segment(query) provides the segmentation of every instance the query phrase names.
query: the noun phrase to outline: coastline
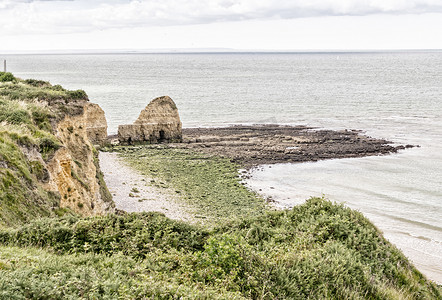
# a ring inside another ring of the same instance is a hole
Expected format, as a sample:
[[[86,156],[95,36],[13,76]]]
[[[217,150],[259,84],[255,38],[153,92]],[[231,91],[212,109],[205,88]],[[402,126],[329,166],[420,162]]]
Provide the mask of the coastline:
[[[145,145],[134,145],[105,147],[100,153],[101,167],[117,208],[127,212],[148,211],[159,211],[174,219],[194,221],[196,215],[195,206],[185,202],[180,190],[174,187],[174,177],[192,177],[196,187],[203,185],[208,177],[216,181],[218,177],[237,177],[232,184],[236,186],[236,181],[241,182],[239,195],[248,194],[241,191],[245,189],[275,209],[281,209],[274,205],[272,197],[267,197],[258,191],[252,191],[243,180],[251,178],[252,171],[266,165],[308,162],[346,158],[355,158],[393,154],[408,148],[419,147],[415,145],[395,145],[390,141],[370,137],[357,130],[334,130],[318,129],[301,125],[297,126],[270,124],[259,125],[235,125],[223,127],[199,127],[183,128],[183,141],[179,143],[172,143]],[[192,160],[212,161],[213,165],[201,172],[200,168],[185,161],[190,158]],[[206,201],[206,191],[187,197],[199,201]],[[116,139],[117,135],[108,135],[109,144]],[[215,194],[216,187],[205,186]],[[182,169],[188,168],[187,173],[181,174]],[[181,164],[179,168],[175,166],[177,162]],[[150,157],[149,163],[144,157]],[[215,172],[224,169],[230,171]],[[185,186],[190,183],[187,178]],[[235,188],[229,191],[236,192]],[[197,174],[193,174],[195,169]],[[140,191],[139,186],[143,187]]]
[[[161,149],[167,148],[174,151],[188,150],[207,155],[223,157],[247,170],[241,171],[240,178],[250,178],[250,172],[246,171],[258,167],[262,164],[275,164],[301,162],[314,162],[320,160],[343,158],[349,158],[389,154],[413,146],[392,146],[391,142],[362,135],[357,130],[349,131],[315,130],[309,127],[299,126],[259,125],[255,126],[236,126],[216,128],[184,128],[184,143],[149,146],[147,147]],[[179,206],[172,204],[165,214],[181,214]],[[260,196],[263,201],[272,202],[272,197]],[[176,198],[178,202],[185,203],[184,201]],[[163,192],[167,190],[161,189],[157,193]],[[166,157],[170,154],[163,152]],[[128,159],[123,156],[123,160]],[[145,171],[142,176],[146,176]],[[159,174],[150,174],[156,176]]]

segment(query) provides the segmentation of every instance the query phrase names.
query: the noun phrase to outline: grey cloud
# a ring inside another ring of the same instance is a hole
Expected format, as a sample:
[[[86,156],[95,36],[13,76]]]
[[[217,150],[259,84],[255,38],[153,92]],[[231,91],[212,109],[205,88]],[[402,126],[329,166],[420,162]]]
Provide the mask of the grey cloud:
[[[119,20],[119,11],[126,11],[136,23],[143,22],[147,24],[156,23],[162,24],[166,20],[170,25],[186,23],[207,23],[223,21],[228,21],[281,18],[285,19],[305,17],[328,16],[355,16],[377,14],[414,14],[442,12],[442,2],[437,0],[312,0],[308,1],[302,0],[263,0],[259,1],[251,0],[214,0],[210,1],[190,0],[168,0],[154,1],[132,1],[111,7],[107,12],[115,11],[102,19]],[[133,14],[135,7],[137,11]]]
[[[376,14],[417,14],[442,12],[442,1],[436,0],[311,0],[307,1],[295,0],[209,0],[205,1],[197,0],[151,0],[147,1],[137,0],[98,0],[94,1],[80,0],[22,0],[16,1],[6,0],[0,1],[0,29],[4,32],[11,32],[15,34],[32,32],[51,33],[81,32],[97,29],[155,26],[164,26],[213,23],[229,21],[275,19],[289,19],[307,17],[330,16],[356,16]]]

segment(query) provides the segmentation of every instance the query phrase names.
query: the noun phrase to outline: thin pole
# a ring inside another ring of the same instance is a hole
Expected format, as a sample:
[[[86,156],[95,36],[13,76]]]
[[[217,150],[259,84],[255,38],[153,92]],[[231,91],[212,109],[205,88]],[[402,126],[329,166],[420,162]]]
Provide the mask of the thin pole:
[[[6,60],[4,60],[4,71],[5,73],[7,69]]]

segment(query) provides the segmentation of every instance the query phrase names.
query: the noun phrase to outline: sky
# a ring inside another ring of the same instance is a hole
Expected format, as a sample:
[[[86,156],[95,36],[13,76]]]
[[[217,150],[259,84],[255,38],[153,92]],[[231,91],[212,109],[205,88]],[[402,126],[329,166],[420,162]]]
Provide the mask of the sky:
[[[51,50],[100,50],[109,49],[118,50],[171,49],[221,49],[280,51],[313,50],[433,49],[442,49],[442,0],[204,0],[30,0],[0,0],[0,52],[42,51]]]

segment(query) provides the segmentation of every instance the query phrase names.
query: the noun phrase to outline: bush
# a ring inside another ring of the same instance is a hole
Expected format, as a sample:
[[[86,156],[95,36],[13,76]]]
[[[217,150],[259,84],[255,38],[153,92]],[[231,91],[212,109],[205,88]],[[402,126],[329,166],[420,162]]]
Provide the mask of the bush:
[[[52,86],[51,89],[55,91],[66,91],[62,86],[57,84],[57,85]]]
[[[13,101],[0,101],[0,122],[6,121],[6,122],[17,125],[24,124],[31,124],[31,118],[26,106],[21,105],[17,102]]]
[[[67,92],[70,98],[77,100],[88,100],[88,97],[85,91],[83,90],[76,90],[74,91],[69,91]]]
[[[32,111],[32,117],[35,124],[38,128],[45,131],[50,132],[52,131],[52,127],[49,120],[55,117],[48,111],[42,108],[33,107]]]
[[[61,145],[55,139],[55,137],[43,136],[43,137],[39,139],[39,144],[40,152],[44,158],[48,158],[49,155],[53,153],[61,147]]]
[[[7,118],[6,117],[6,121],[12,124],[21,124],[28,123],[30,119],[30,117],[29,113],[25,110],[18,110],[11,112]]]
[[[47,81],[32,79],[28,79],[24,80],[24,82],[29,85],[36,87],[43,87],[50,86],[50,83]]]
[[[18,80],[9,73],[2,73],[5,74],[9,74],[11,75],[1,75],[0,80],[3,78],[7,81],[12,81],[15,83],[0,86],[0,96],[4,96],[11,100],[35,100],[35,99],[47,101],[50,103],[60,103],[62,102],[66,104],[71,100],[88,100],[88,97],[85,91],[81,90],[70,91],[65,89],[59,85],[51,86],[49,82],[32,79],[24,80]]]
[[[6,72],[0,72],[0,82],[8,82],[15,81],[16,79],[13,75],[12,73],[8,72],[4,73]]]
[[[161,293],[166,299],[178,294],[185,296],[204,290],[217,291],[220,296],[229,293],[229,298],[264,299],[441,299],[441,295],[436,285],[426,280],[397,249],[385,240],[376,228],[359,213],[322,199],[314,198],[291,210],[267,212],[259,216],[231,222],[208,231],[202,228],[171,220],[158,213],[147,213],[89,218],[64,217],[60,219],[42,219],[18,228],[0,231],[0,244],[9,245],[43,247],[61,253],[93,253],[99,256],[89,256],[93,260],[111,256],[110,261],[119,262],[122,257],[135,259],[137,267],[132,267],[131,272],[138,280],[132,281],[130,276],[119,282],[127,288],[119,291],[114,295],[136,295],[128,298],[142,298],[154,294],[152,288],[162,286]],[[93,295],[95,289],[86,282],[83,291],[86,295]],[[29,268],[28,278],[36,275],[38,270],[49,268],[43,264],[37,270]],[[89,273],[102,273],[106,266],[97,265]],[[7,290],[16,287],[19,292],[25,290],[8,280]],[[42,275],[37,281],[53,280],[54,276]],[[76,270],[61,273],[55,278],[64,278]],[[39,291],[36,286],[29,291]]]
[[[143,257],[154,248],[163,249],[191,249],[195,250],[202,249],[204,244],[207,233],[185,223],[170,220],[159,213],[143,213],[139,214],[128,214],[124,216],[118,216],[112,215],[107,217],[81,219],[70,217],[66,219],[43,219],[34,221],[18,229],[0,233],[0,243],[11,244],[23,246],[27,245],[31,246],[48,247],[58,251],[79,253],[84,252],[104,253],[111,254],[115,252],[120,252],[136,257]],[[64,233],[60,239],[60,229]]]

